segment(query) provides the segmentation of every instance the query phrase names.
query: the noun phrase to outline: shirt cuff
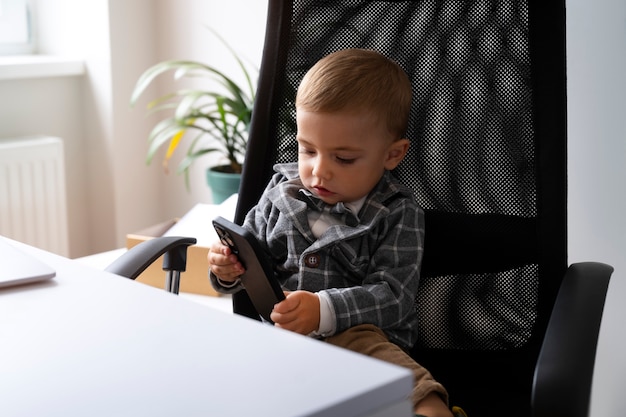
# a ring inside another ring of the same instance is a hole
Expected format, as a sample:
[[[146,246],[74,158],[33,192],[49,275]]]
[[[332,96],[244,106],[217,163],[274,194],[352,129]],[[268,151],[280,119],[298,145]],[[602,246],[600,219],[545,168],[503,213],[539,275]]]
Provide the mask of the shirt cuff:
[[[336,319],[334,310],[331,302],[330,297],[325,291],[322,291],[317,293],[320,303],[320,322],[318,330],[315,332],[317,336],[326,337],[333,335],[336,331]]]
[[[218,293],[227,294],[233,294],[239,291],[242,287],[240,278],[233,282],[226,282],[221,280],[210,271],[209,272],[209,276],[211,285]]]
[[[230,289],[240,284],[240,279],[230,282],[221,280],[219,277],[216,277],[216,279],[220,286],[221,286],[227,289]]]

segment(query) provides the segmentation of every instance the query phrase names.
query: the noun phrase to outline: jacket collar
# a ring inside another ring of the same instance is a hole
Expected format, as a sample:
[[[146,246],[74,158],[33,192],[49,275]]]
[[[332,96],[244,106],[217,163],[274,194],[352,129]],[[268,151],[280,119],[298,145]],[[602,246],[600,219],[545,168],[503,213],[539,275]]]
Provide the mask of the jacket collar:
[[[306,223],[306,211],[307,207],[314,210],[321,211],[326,205],[323,201],[316,197],[305,188],[299,177],[297,163],[275,164],[274,170],[285,177],[286,181],[269,191],[268,196],[278,209],[284,212],[290,212],[300,217],[302,222]],[[413,198],[412,191],[407,188],[397,181],[389,171],[385,171],[379,182],[365,199],[362,205],[362,209],[355,213],[342,202],[332,206],[330,212],[339,216],[345,216],[345,224],[349,226],[354,227],[361,223],[371,223],[375,217],[382,215],[387,211],[385,206],[388,201],[399,194]]]

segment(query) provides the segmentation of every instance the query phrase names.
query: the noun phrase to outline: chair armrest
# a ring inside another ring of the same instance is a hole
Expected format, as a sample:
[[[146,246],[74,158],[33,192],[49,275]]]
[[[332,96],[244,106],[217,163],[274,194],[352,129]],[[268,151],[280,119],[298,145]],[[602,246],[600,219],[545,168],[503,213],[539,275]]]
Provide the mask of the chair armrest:
[[[561,285],[548,326],[536,366],[532,391],[532,412],[533,417],[588,416],[589,405],[597,342],[608,285],[613,270],[611,266],[599,263],[587,262],[570,265]]]
[[[186,260],[186,248],[196,243],[196,238],[184,237],[169,236],[165,237],[160,237],[144,241],[130,249],[111,264],[104,270],[106,271],[132,279],[136,279],[144,270],[162,255],[165,254],[167,259],[164,259],[164,270],[171,270],[184,271]],[[176,265],[166,265],[173,262]]]

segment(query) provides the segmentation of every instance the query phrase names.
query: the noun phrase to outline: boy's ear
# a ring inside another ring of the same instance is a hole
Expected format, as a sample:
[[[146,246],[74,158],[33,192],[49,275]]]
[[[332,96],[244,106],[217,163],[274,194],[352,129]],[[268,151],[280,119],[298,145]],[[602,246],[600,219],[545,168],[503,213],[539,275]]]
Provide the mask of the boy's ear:
[[[408,151],[410,144],[409,140],[405,138],[394,141],[391,143],[388,149],[387,154],[387,158],[385,162],[385,169],[392,170],[396,168],[398,164],[402,161]]]

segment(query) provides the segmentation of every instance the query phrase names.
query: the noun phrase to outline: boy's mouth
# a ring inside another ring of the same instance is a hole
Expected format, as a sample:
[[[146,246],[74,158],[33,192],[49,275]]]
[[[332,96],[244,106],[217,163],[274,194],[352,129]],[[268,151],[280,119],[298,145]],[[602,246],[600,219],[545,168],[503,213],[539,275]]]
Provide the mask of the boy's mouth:
[[[328,197],[334,195],[335,193],[323,187],[319,186],[313,186],[312,188],[316,194],[320,197]]]

